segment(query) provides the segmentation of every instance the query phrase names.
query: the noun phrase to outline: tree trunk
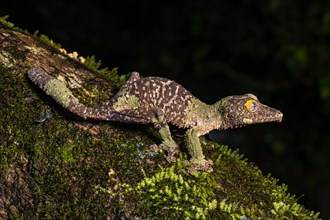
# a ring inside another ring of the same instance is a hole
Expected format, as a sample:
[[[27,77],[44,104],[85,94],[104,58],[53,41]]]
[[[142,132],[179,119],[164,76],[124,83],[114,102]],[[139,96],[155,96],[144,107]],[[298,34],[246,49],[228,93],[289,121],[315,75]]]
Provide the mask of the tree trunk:
[[[49,39],[32,35],[13,27],[13,25],[1,19],[0,26],[0,183],[0,219],[20,218],[25,219],[50,219],[54,218],[73,219],[156,219],[160,218],[179,219],[249,219],[265,218],[316,219],[318,215],[296,203],[296,199],[286,193],[286,186],[277,184],[277,180],[263,176],[260,170],[245,161],[240,155],[226,147],[207,141],[203,146],[205,154],[214,161],[212,174],[202,173],[191,175],[187,172],[187,166],[184,162],[187,154],[179,154],[176,162],[169,164],[164,158],[164,153],[151,151],[149,146],[154,143],[158,143],[154,130],[149,126],[91,121],[85,121],[64,110],[26,78],[26,71],[32,67],[37,67],[65,82],[77,97],[85,104],[94,105],[109,99],[122,81],[122,77],[116,75],[113,71],[97,70],[98,62],[67,54]]]

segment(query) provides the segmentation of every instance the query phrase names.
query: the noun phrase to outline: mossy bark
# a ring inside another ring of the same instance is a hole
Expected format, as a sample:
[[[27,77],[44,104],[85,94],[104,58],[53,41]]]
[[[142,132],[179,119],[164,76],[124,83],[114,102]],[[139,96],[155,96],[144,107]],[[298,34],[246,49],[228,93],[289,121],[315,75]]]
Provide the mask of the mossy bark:
[[[259,169],[248,163],[236,152],[208,141],[202,146],[207,157],[214,161],[214,172],[192,175],[187,172],[187,166],[184,162],[187,153],[179,154],[176,162],[170,164],[166,162],[163,152],[150,151],[150,145],[158,141],[151,127],[146,126],[92,121],[85,121],[64,110],[26,78],[26,71],[32,67],[40,68],[67,83],[77,97],[86,104],[96,105],[113,95],[122,78],[106,70],[99,71],[89,62],[83,63],[71,58],[59,50],[54,43],[15,28],[8,22],[1,20],[0,25],[0,183],[0,218],[39,219],[55,219],[59,218],[78,219],[98,218],[103,219],[161,219],[165,218],[176,219],[255,219],[259,217],[263,219],[317,219],[318,214],[308,210],[297,203],[296,199],[286,192],[286,186],[277,184],[277,180],[263,175]],[[52,109],[50,118],[43,116],[48,108]]]

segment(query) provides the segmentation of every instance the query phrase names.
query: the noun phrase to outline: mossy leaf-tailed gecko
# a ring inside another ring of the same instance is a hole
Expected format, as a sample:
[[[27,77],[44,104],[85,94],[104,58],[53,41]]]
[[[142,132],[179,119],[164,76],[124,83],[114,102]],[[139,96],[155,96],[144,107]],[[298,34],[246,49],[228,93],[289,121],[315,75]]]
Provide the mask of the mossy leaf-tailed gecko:
[[[218,129],[219,130],[239,127],[243,125],[276,121],[281,122],[283,115],[279,110],[267,106],[259,102],[256,96],[252,94],[236,95],[226,97],[211,105],[206,104],[194,96],[181,85],[169,79],[158,77],[149,77],[141,78],[137,72],[133,72],[129,79],[109,101],[98,107],[88,107],[82,104],[72,93],[63,82],[57,79],[40,69],[33,68],[28,71],[28,77],[43,90],[65,108],[77,115],[85,119],[89,118],[98,120],[115,121],[129,123],[141,123],[145,124],[152,123],[159,132],[162,139],[162,146],[170,152],[174,152],[178,151],[178,145],[172,138],[168,124],[174,125],[180,128],[184,128],[188,129],[185,136],[185,142],[191,156],[191,165],[190,169],[195,170],[212,171],[212,160],[206,160],[203,154],[200,142],[199,137],[208,133],[212,130]]]

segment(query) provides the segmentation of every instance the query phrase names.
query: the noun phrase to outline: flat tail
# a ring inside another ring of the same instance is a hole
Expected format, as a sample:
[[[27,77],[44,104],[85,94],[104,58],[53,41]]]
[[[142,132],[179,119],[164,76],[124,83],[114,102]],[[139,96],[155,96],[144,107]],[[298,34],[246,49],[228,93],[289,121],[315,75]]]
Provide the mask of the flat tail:
[[[103,120],[107,121],[111,121],[115,120],[113,118],[116,114],[108,105],[92,107],[88,107],[80,103],[76,104],[76,103],[71,102],[67,108],[68,110],[77,115],[85,119]]]
[[[63,82],[46,73],[46,72],[40,69],[36,68],[32,68],[26,73],[31,80],[33,82],[50,96],[58,103],[63,107],[67,109],[73,113],[85,119],[108,120],[112,117],[113,111],[109,105],[105,105],[98,107],[88,107],[79,102],[79,101],[72,93]]]

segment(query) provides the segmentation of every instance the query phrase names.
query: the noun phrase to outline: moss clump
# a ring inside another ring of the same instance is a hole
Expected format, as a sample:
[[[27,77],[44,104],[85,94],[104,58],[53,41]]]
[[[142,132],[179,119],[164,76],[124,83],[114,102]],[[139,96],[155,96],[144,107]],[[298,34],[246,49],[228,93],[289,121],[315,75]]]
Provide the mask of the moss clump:
[[[0,22],[4,24],[6,26],[10,28],[14,28],[16,26],[14,24],[8,21],[9,16],[7,15],[5,16],[0,17]]]
[[[115,84],[120,86],[124,84],[126,81],[129,75],[129,74],[120,75],[116,74],[118,73],[118,67],[116,67],[110,70],[107,68],[100,69],[100,67],[102,63],[100,60],[96,61],[95,56],[88,56],[83,64],[91,70],[103,76],[104,77],[109,81]]]
[[[118,68],[116,67],[110,70],[107,68],[100,69],[101,61],[96,61],[95,56],[92,56],[85,58],[83,63],[87,68],[103,77],[113,85],[113,91],[108,91],[108,89],[102,88],[102,85],[93,79],[89,80],[83,85],[86,90],[73,89],[72,91],[75,96],[79,97],[79,101],[87,106],[96,106],[106,102],[113,96],[126,81],[130,74],[118,75]]]
[[[39,38],[40,41],[53,48],[54,49],[58,50],[62,48],[62,45],[58,43],[56,43],[51,39],[47,36],[45,35],[40,35]],[[33,35],[37,36],[38,34],[38,32],[34,32],[36,33]]]
[[[141,175],[136,175],[141,168],[135,164],[140,157],[143,146],[149,141],[143,139],[140,132],[111,126],[107,123],[90,123],[77,121],[54,102],[43,93],[37,94],[32,90],[33,86],[24,74],[14,74],[0,66],[0,116],[0,153],[0,190],[6,193],[6,200],[1,194],[0,199],[5,202],[0,205],[0,218],[9,219],[15,218],[28,219],[42,219],[57,218],[90,219],[96,216],[103,218],[116,216],[115,206],[109,203],[107,196],[95,193],[95,186],[107,184],[108,179],[106,174],[110,168],[122,173],[121,178],[126,181],[138,181]],[[59,114],[53,113],[53,117],[41,123],[35,122],[43,112],[45,103],[55,107],[55,111]],[[110,204],[115,209],[109,208]]]
[[[197,173],[193,176],[188,173],[185,163],[182,163],[182,157],[177,159],[175,164],[166,168],[161,167],[153,174],[148,175],[143,171],[144,177],[136,184],[118,181],[119,178],[112,176],[107,187],[98,187],[100,192],[106,192],[112,198],[120,197],[122,212],[127,212],[126,208],[131,206],[132,201],[138,201],[130,212],[134,217],[151,218],[156,217],[162,219],[168,218],[169,219],[317,219],[319,214],[307,210],[302,206],[298,204],[295,198],[287,194],[287,187],[284,185],[279,186],[276,179],[269,177],[264,177],[259,169],[248,163],[235,151],[230,150],[227,146],[220,146],[216,145],[216,151],[221,152],[218,157],[214,166],[215,172],[210,174],[208,173]]]

